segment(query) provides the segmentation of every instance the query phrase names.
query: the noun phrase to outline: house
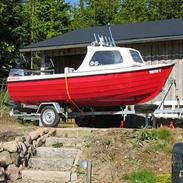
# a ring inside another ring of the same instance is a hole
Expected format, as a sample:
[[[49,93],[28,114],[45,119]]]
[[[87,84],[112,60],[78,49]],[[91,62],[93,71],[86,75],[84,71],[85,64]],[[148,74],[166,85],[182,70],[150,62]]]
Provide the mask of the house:
[[[147,64],[155,64],[161,62],[172,60],[176,61],[177,63],[172,73],[172,77],[176,78],[177,85],[177,89],[173,88],[169,94],[168,99],[175,100],[176,95],[183,101],[183,79],[182,75],[183,63],[183,19],[169,19],[171,20],[152,21],[148,22],[136,23],[125,24],[119,25],[112,25],[111,28],[115,42],[120,46],[125,47],[129,47],[134,48],[139,50]],[[27,46],[19,50],[24,53],[31,52],[38,52],[41,54],[42,60],[52,58],[55,68],[56,73],[59,73],[63,72],[65,66],[77,69],[81,63],[86,53],[87,49],[87,45],[91,44],[94,40],[93,34],[101,34],[105,36],[109,36],[109,31],[108,26],[97,26],[99,27],[82,28],[84,29],[75,30],[59,36],[49,39],[33,44]],[[161,94],[158,99],[161,98]]]

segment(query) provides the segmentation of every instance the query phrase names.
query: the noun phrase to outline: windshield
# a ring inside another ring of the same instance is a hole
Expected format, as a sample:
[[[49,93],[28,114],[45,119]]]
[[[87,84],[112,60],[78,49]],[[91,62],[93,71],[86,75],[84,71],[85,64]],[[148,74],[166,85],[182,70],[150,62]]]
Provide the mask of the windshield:
[[[90,62],[90,66],[106,65],[117,64],[122,63],[123,61],[122,57],[119,51],[99,51],[95,52]]]
[[[143,63],[143,62],[140,55],[137,51],[131,50],[130,49],[130,53],[134,61],[138,63]]]

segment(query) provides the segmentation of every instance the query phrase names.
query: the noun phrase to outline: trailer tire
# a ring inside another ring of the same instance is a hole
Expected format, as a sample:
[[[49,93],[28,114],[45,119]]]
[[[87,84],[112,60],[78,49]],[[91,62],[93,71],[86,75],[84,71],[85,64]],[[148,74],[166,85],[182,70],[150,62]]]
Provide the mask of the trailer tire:
[[[41,123],[42,121],[43,126],[48,127],[56,127],[58,124],[60,120],[60,118],[59,114],[58,114],[53,106],[46,106],[42,108],[40,117]]]
[[[88,117],[82,117],[84,118],[79,117],[77,118],[75,118],[75,123],[76,123],[78,127],[88,127],[90,125],[90,121]]]

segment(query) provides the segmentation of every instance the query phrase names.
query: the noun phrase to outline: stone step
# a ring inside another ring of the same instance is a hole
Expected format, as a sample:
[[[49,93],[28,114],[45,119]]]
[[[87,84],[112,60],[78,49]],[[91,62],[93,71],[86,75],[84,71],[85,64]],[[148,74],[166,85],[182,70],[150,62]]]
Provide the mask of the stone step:
[[[57,158],[55,157],[66,158],[72,158],[74,159],[79,151],[79,149],[73,148],[63,148],[65,147],[61,148],[45,147],[38,147],[36,153],[37,157],[53,157]]]
[[[90,136],[91,134],[95,129],[87,128],[64,128],[66,129],[61,128],[57,128],[56,131],[56,136],[59,137],[81,137]]]
[[[71,170],[72,166],[73,166],[74,160],[73,158],[69,158],[65,159],[61,158],[49,158],[45,157],[47,158],[36,157],[32,157],[29,161],[29,166],[34,169],[46,170],[57,171],[66,171]]]
[[[25,170],[22,170],[22,181],[23,181],[27,182],[33,180],[37,183],[38,182],[43,182],[41,181],[53,183],[55,182],[65,183],[71,181],[71,182],[76,180],[77,178],[77,174],[69,171],[65,172],[57,171],[52,171],[38,170],[34,170],[29,169]]]
[[[82,145],[83,139],[78,137],[78,138],[69,137],[71,138],[58,137],[48,137],[46,140],[46,141],[45,145],[48,146],[52,146],[52,147],[56,146],[65,147],[81,147]]]

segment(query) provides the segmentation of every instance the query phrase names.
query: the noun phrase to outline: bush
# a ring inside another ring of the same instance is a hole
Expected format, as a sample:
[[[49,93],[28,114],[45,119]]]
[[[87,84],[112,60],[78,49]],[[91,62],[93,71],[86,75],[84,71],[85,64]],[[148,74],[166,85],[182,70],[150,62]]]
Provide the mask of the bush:
[[[1,111],[5,110],[7,108],[6,105],[7,104],[8,104],[9,99],[8,92],[6,91],[0,91],[0,107]]]
[[[125,180],[129,180],[130,182],[131,183],[156,183],[156,177],[154,173],[150,170],[140,170],[136,172],[135,172],[130,175],[127,175],[123,177]]]
[[[156,133],[157,138],[161,140],[169,140],[171,136],[171,133],[169,129],[165,128],[161,128],[157,130],[156,129],[155,135]]]
[[[157,140],[157,137],[155,133],[153,132],[155,131],[150,130],[152,131],[147,130],[143,130],[143,131],[138,132],[136,136],[135,137],[136,142],[139,143],[140,143],[147,140]]]
[[[171,183],[171,174],[160,174],[162,175],[158,175],[156,178],[156,183]]]

